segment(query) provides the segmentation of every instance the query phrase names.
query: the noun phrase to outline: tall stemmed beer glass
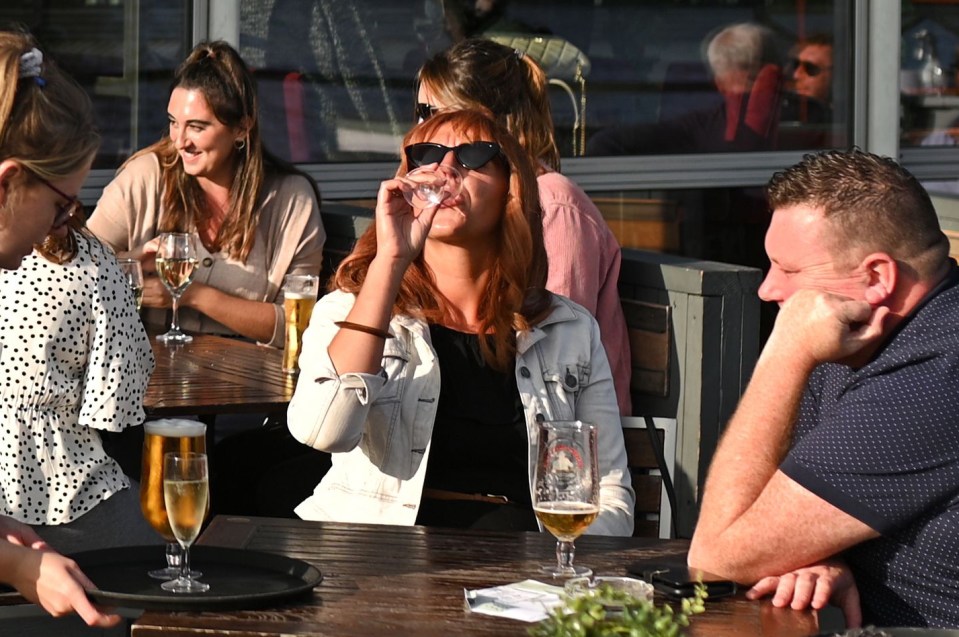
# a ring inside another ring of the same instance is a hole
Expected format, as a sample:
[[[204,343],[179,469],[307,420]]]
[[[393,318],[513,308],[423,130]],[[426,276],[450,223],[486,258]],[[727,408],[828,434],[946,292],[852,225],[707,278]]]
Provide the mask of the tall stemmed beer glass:
[[[168,580],[179,575],[182,556],[182,550],[173,533],[166,510],[163,487],[164,473],[164,455],[169,452],[195,452],[204,453],[206,449],[206,426],[203,422],[181,419],[165,419],[145,422],[140,482],[140,496],[141,508],[144,518],[166,541],[166,567],[148,571],[150,576],[157,579]],[[193,577],[200,577],[201,573],[192,570]]]
[[[534,512],[538,519],[557,540],[556,552],[558,564],[541,567],[554,577],[571,577],[592,575],[591,569],[573,565],[574,553],[574,540],[582,534],[599,514],[599,473],[597,451],[597,433],[595,425],[578,421],[545,421],[538,424],[537,458],[534,475]]]
[[[195,593],[209,591],[210,585],[196,580],[190,570],[190,560],[189,549],[201,530],[206,513],[209,500],[209,480],[207,456],[202,453],[188,452],[184,453],[170,452],[164,455],[164,498],[170,525],[176,538],[183,550],[180,572],[178,578],[163,583],[160,588],[177,593]]]
[[[171,233],[160,234],[156,258],[156,269],[159,277],[172,296],[172,320],[170,330],[164,334],[157,336],[158,340],[166,344],[187,343],[193,341],[192,337],[182,332],[179,327],[178,310],[180,297],[193,280],[197,259],[196,236],[188,233]]]

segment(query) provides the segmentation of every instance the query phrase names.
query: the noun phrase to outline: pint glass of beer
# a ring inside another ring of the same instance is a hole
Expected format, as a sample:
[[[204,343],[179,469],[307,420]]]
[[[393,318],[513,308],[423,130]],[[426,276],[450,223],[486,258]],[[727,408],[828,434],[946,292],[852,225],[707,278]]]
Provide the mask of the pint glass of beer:
[[[302,335],[309,323],[312,312],[317,299],[319,284],[319,277],[315,275],[301,274],[293,274],[284,277],[283,292],[286,330],[283,361],[283,372],[294,374],[299,371],[298,359],[302,346]]]
[[[140,499],[142,512],[146,520],[167,542],[166,553],[167,567],[148,572],[151,577],[167,580],[179,576],[182,551],[173,534],[165,507],[163,476],[164,454],[168,452],[195,452],[206,453],[206,426],[203,422],[181,419],[165,419],[144,422],[144,438],[140,485]]]

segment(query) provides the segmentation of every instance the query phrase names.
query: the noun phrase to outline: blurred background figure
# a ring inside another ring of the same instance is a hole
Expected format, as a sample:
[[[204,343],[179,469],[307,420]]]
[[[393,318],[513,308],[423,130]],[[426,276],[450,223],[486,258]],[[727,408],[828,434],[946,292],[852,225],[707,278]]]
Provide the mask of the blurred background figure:
[[[560,173],[560,154],[555,141],[546,75],[532,58],[491,40],[473,38],[461,42],[429,59],[418,72],[416,116],[420,121],[450,109],[474,109],[488,111],[518,139],[536,168],[538,192],[542,209],[543,237],[549,259],[549,274],[546,287],[552,292],[566,296],[583,306],[597,318],[612,371],[621,413],[628,416],[632,411],[630,389],[631,366],[627,330],[617,286],[621,262],[620,246],[599,210],[580,187]]]
[[[781,109],[780,148],[785,149],[822,147],[840,143],[840,138],[833,126],[833,45],[832,36],[828,34],[816,34],[796,44],[791,50],[786,66],[786,80]]]
[[[445,29],[454,44],[468,38],[480,36],[485,33],[517,33],[534,32],[533,28],[528,25],[509,16],[508,9],[509,0],[439,0],[443,10]]]
[[[713,82],[721,99],[711,102],[709,106],[673,117],[667,112],[660,114],[660,122],[608,127],[594,134],[587,143],[587,154],[594,155],[753,151],[776,149],[777,145],[782,74],[780,50],[773,32],[767,27],[752,23],[737,23],[723,28],[707,39],[704,48],[704,57],[709,66]]]
[[[22,32],[0,31],[0,82],[5,88],[0,94],[0,269],[15,270],[48,233],[62,239],[67,237],[70,218],[82,208],[76,194],[85,180],[100,143],[100,137],[94,126],[90,100],[86,93],[42,53],[33,37]],[[73,561],[55,553],[29,526],[0,514],[0,581],[12,585],[23,595],[56,617],[76,611],[87,625],[104,627],[117,625],[119,616],[103,614],[91,604],[83,589],[94,587]],[[31,629],[31,619],[17,618],[15,634],[24,634]],[[16,463],[21,448],[4,451],[4,458]],[[72,624],[57,623],[56,634],[63,634]],[[21,296],[33,296],[34,289],[19,290]],[[14,427],[5,415],[4,432]],[[31,481],[44,481],[40,475],[31,475]],[[38,317],[35,313],[30,320],[35,327]],[[10,473],[4,472],[3,481],[11,480]],[[52,632],[48,624],[45,635]],[[5,500],[3,509],[10,511]]]
[[[830,34],[816,34],[799,43],[795,48],[787,66],[787,88],[796,94],[817,101],[826,106],[831,106],[832,98],[833,58],[833,41]]]
[[[391,91],[388,48],[385,42],[402,26],[380,15],[377,7],[368,1],[346,2],[339,0],[256,0],[253,4],[268,14],[263,66],[256,71],[261,83],[260,99],[263,112],[272,114],[261,122],[264,139],[270,139],[271,148],[294,162],[337,161],[362,157],[369,159],[384,158],[393,152],[404,127],[403,93]],[[419,39],[418,32],[409,36],[411,42]],[[432,30],[430,39],[439,34]]]
[[[791,51],[786,64],[786,80],[782,103],[782,120],[787,127],[791,125],[821,125],[824,134],[833,118],[833,48],[831,34],[817,34],[795,45]],[[784,145],[788,148],[797,147],[814,147],[811,145],[828,143],[829,137],[825,135],[818,139],[808,134]]]

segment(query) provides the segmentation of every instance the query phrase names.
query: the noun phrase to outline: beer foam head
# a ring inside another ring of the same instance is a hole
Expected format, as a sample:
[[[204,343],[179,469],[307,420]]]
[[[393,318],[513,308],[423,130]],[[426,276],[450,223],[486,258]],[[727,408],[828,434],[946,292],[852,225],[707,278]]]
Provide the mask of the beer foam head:
[[[284,290],[283,293],[285,299],[309,299],[311,300],[316,298],[314,294],[298,292],[296,291],[288,291]]]
[[[166,437],[192,437],[205,435],[206,431],[206,425],[199,421],[183,419],[161,419],[144,422],[143,426],[146,434],[156,435]]]

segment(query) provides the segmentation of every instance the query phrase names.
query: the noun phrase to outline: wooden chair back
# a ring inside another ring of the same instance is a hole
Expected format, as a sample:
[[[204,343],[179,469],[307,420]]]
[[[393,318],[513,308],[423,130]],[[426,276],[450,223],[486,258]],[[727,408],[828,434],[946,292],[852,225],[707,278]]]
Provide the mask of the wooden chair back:
[[[674,388],[671,383],[672,337],[671,313],[669,305],[623,299],[622,303],[628,331],[631,359],[631,387],[635,414],[645,415],[650,412],[644,410],[643,396],[667,397]],[[657,459],[643,417],[622,418],[628,465],[636,495],[635,523],[634,536],[667,538],[671,536],[672,514]],[[676,454],[676,422],[674,418],[656,418],[655,423],[658,449],[665,460],[672,479]]]

